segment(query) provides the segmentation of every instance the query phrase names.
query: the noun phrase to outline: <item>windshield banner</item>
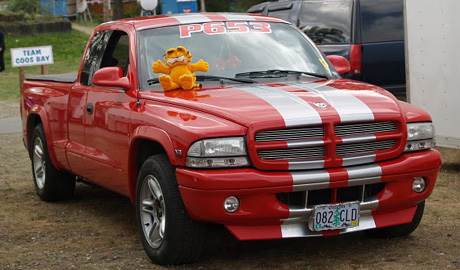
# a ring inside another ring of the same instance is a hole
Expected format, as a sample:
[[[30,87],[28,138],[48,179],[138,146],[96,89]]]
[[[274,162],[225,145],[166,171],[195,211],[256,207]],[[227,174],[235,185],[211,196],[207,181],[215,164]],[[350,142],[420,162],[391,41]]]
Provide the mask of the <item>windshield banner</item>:
[[[255,22],[233,21],[226,22],[213,22],[201,24],[193,24],[181,25],[179,26],[180,32],[180,38],[186,38],[191,37],[191,34],[194,33],[202,32],[208,35],[212,35],[230,33],[271,33],[272,31],[269,24],[265,22]]]

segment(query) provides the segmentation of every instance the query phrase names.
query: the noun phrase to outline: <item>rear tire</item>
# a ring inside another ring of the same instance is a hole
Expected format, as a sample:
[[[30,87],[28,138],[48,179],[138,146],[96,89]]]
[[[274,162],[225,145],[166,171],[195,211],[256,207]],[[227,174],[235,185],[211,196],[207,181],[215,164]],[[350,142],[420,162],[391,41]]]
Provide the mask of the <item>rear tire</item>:
[[[408,235],[415,231],[419,224],[423,216],[424,211],[425,201],[423,201],[417,205],[417,209],[413,219],[410,223],[393,226],[365,231],[366,235],[371,237],[382,238],[390,238],[403,237]]]
[[[36,191],[41,200],[50,202],[53,201],[65,200],[71,198],[74,192],[75,186],[75,176],[59,171],[56,169],[50,159],[45,135],[42,123],[40,123],[34,128],[30,143],[30,153],[32,165],[32,170]]]
[[[181,197],[175,175],[175,168],[170,164],[169,160],[165,154],[158,154],[150,157],[145,161],[141,169],[138,177],[136,193],[136,219],[140,235],[141,241],[145,251],[153,263],[162,265],[183,264],[197,261],[200,257],[204,248],[206,233],[206,229],[204,224],[193,220],[189,217]]]

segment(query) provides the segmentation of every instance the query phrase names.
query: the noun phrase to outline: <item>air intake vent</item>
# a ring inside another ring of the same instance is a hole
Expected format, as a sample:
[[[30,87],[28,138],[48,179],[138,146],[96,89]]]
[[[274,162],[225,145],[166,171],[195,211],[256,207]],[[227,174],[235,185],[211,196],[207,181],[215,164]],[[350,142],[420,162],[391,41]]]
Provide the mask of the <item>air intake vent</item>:
[[[257,143],[258,142],[281,141],[286,141],[306,139],[310,139],[315,138],[319,139],[324,137],[324,132],[323,127],[304,127],[302,128],[280,129],[276,130],[264,131],[257,133],[255,138]]]
[[[288,149],[263,150],[258,151],[260,158],[265,159],[295,159],[318,158],[323,158],[325,154],[324,147],[319,147],[298,148]]]
[[[382,141],[378,141],[362,143],[345,144],[341,144],[337,145],[336,154],[338,156],[343,156],[361,154],[369,153],[373,153],[377,151],[393,148],[395,144],[396,140],[386,140]]]
[[[372,123],[351,124],[341,125],[336,125],[335,130],[336,136],[341,137],[343,136],[362,135],[379,133],[390,132],[394,132],[398,129],[395,122],[374,122]]]

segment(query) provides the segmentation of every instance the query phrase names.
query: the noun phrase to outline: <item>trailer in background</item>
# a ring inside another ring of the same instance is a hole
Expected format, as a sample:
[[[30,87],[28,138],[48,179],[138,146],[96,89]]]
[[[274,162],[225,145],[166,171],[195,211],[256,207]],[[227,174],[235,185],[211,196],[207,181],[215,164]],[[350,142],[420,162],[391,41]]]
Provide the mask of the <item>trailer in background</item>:
[[[460,17],[458,13],[460,9],[460,0],[441,0],[437,1],[427,0],[405,0],[405,35],[407,94],[409,102],[426,110],[430,113],[436,126],[437,140],[437,145],[452,148],[460,148],[460,50],[458,46],[460,42]]]

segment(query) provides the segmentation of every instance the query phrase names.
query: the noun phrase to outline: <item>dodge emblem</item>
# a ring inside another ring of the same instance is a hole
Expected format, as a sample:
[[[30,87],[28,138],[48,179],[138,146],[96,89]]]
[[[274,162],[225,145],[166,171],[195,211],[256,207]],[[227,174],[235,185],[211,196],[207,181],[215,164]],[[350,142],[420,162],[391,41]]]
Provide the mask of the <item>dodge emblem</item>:
[[[323,102],[314,102],[314,105],[317,107],[322,108],[326,108],[327,106],[327,104]]]

